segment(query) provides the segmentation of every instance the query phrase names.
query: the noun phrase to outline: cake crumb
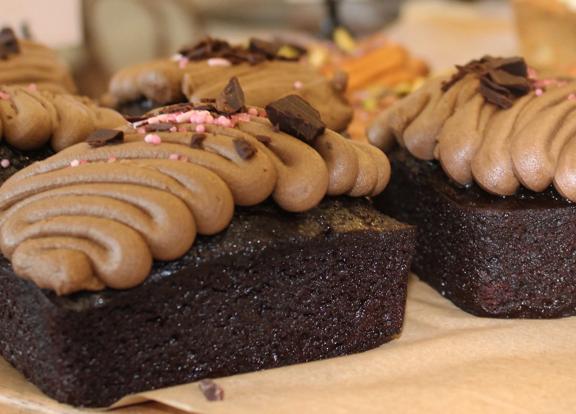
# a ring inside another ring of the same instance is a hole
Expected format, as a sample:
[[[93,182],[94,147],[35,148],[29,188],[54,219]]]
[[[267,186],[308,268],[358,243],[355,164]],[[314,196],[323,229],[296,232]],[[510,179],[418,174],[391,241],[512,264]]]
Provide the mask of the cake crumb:
[[[210,379],[203,379],[198,384],[200,389],[205,397],[209,401],[220,401],[224,399],[224,392],[223,388]]]

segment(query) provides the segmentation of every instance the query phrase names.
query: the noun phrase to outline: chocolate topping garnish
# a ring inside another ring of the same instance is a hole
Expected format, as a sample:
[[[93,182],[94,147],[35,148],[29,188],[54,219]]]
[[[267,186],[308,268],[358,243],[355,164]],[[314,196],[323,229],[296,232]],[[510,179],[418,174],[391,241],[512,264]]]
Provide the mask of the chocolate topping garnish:
[[[238,154],[243,160],[247,160],[252,158],[255,154],[257,150],[252,144],[243,138],[237,138],[233,140],[235,149]]]
[[[190,147],[192,148],[199,149],[203,149],[203,143],[206,138],[206,134],[200,133],[196,133],[192,135],[190,143]]]
[[[248,48],[239,45],[233,46],[225,41],[208,37],[190,47],[183,48],[178,52],[186,58],[193,61],[204,60],[212,58],[224,58],[234,64],[248,63],[252,65],[260,63],[267,60],[297,60],[304,54],[301,48],[296,48],[292,46],[279,43],[273,43],[258,39],[251,39]],[[296,54],[294,58],[289,58],[278,54],[284,45],[292,48]]]
[[[174,126],[173,124],[167,123],[155,123],[153,124],[148,124],[144,127],[146,132],[163,132],[170,131]]]
[[[237,78],[233,76],[219,95],[216,100],[216,110],[225,114],[233,114],[245,110],[245,99],[243,91]]]
[[[333,87],[335,91],[340,92],[345,92],[347,88],[349,78],[348,74],[344,71],[340,70],[337,70],[334,74],[331,80],[332,87]]]
[[[274,59],[277,55],[280,48],[280,45],[260,39],[256,38],[251,38],[249,42],[249,50],[254,53],[259,53],[265,55],[269,59]]]
[[[198,384],[200,389],[203,394],[208,401],[220,401],[224,399],[224,392],[223,388],[210,379],[203,379]]]
[[[326,126],[321,120],[319,112],[309,104],[302,98],[296,95],[290,95],[266,105],[266,112],[271,123],[276,126],[282,131],[294,136],[302,140],[307,143],[311,143],[320,135],[324,132]]]
[[[0,32],[0,59],[6,60],[10,55],[20,53],[20,47],[16,36],[13,29],[5,27]]]
[[[86,137],[86,142],[92,147],[99,147],[110,144],[116,144],[124,142],[124,134],[122,131],[113,129],[99,129],[94,131]]]
[[[528,69],[526,63],[523,58],[518,57],[506,58],[497,58],[486,56],[478,60],[474,60],[463,66],[455,66],[459,70],[450,79],[442,84],[442,89],[445,93],[457,82],[469,74],[475,75],[480,81],[480,86],[479,91],[487,102],[491,103],[503,109],[511,107],[515,99],[525,95],[532,89],[532,84],[528,77]]]

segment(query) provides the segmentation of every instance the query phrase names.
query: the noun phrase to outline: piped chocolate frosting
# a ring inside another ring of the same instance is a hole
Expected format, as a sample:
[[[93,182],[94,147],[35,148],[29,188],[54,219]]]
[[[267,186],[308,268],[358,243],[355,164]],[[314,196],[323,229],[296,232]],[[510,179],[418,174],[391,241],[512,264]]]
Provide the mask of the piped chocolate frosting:
[[[149,115],[124,131],[124,141],[110,146],[110,140],[93,145],[81,142],[14,174],[0,189],[0,249],[10,259],[17,274],[59,294],[66,294],[82,290],[125,289],[138,285],[148,277],[153,260],[175,260],[187,252],[193,244],[197,234],[212,235],[225,229],[232,218],[235,205],[250,206],[271,198],[283,209],[290,212],[301,212],[313,208],[326,196],[346,194],[355,197],[375,195],[384,189],[389,179],[390,167],[386,156],[379,150],[369,145],[349,140],[326,128],[313,142],[306,143],[274,127],[266,117],[264,110],[251,107],[245,112],[224,115],[213,107],[197,108],[174,106]],[[173,125],[168,131],[146,132],[146,126],[159,124]]]
[[[474,61],[454,77],[432,79],[415,92],[387,110],[380,118],[380,134],[371,141],[378,146],[384,146],[394,138],[416,158],[427,160],[438,160],[446,174],[458,184],[469,185],[474,181],[486,191],[499,195],[514,195],[520,186],[540,193],[553,185],[560,194],[572,201],[576,201],[576,87],[575,80],[541,79],[530,79],[530,88],[526,84],[524,64],[514,58],[492,60],[480,64],[482,69],[469,69],[478,66]],[[507,102],[504,108],[488,99],[482,85],[488,78],[506,91],[498,99]]]

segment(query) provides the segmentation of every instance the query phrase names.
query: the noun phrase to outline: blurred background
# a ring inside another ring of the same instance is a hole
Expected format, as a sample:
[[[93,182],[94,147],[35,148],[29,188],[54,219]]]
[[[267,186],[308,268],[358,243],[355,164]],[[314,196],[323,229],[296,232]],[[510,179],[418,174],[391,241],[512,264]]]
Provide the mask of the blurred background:
[[[310,39],[321,38],[330,32],[330,7],[322,0],[54,0],[47,1],[28,0],[0,0],[1,9],[0,24],[28,31],[36,39],[58,49],[71,65],[82,92],[97,97],[105,88],[110,75],[118,69],[127,65],[173,54],[183,45],[192,43],[207,34],[235,41],[241,41],[251,36],[267,37],[280,35],[307,43]],[[335,0],[339,19],[356,37],[380,32],[406,46],[416,55],[425,59],[434,71],[487,53],[502,54],[514,53],[516,48],[511,7],[508,1],[490,0],[467,1],[449,0]]]

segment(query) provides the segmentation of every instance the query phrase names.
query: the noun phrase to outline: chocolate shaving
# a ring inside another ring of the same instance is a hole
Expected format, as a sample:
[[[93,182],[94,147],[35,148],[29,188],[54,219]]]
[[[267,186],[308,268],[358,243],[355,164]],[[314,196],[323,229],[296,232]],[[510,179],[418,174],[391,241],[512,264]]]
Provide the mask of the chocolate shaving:
[[[277,55],[280,48],[279,44],[266,41],[261,39],[255,38],[251,38],[249,42],[249,46],[248,48],[251,52],[264,55],[267,59],[274,59]]]
[[[186,112],[190,110],[195,109],[194,104],[187,102],[179,103],[165,106],[154,109],[148,112],[144,115],[144,119],[150,117],[159,115],[164,114],[179,112]]]
[[[206,138],[206,134],[201,133],[197,133],[192,135],[190,143],[190,147],[192,148],[199,149],[203,149],[203,143]]]
[[[5,60],[11,55],[20,53],[20,46],[17,38],[12,28],[4,27],[0,32],[0,59]]]
[[[320,135],[324,132],[326,126],[321,120],[319,112],[298,95],[290,95],[266,105],[266,112],[271,123],[276,126],[282,131],[298,138],[307,143],[311,143]]]
[[[205,398],[209,401],[220,401],[224,399],[224,392],[223,388],[210,379],[205,379],[198,383],[199,387]]]
[[[487,102],[491,103],[503,109],[507,109],[513,105],[514,100],[529,93],[533,86],[528,76],[528,69],[526,63],[523,58],[518,57],[506,58],[495,58],[487,56],[479,60],[474,60],[463,66],[456,66],[458,71],[453,75],[451,79],[442,84],[442,91],[446,92],[457,82],[470,74],[476,76],[480,81],[480,86],[479,91]]]
[[[105,145],[122,143],[124,140],[124,134],[121,130],[107,129],[99,129],[94,131],[86,137],[86,142],[92,147],[100,147]]]
[[[247,160],[252,158],[256,153],[256,148],[249,142],[243,138],[235,138],[233,141],[235,149],[238,154],[243,160]]]
[[[237,78],[233,76],[223,90],[216,99],[216,110],[220,112],[228,115],[240,112],[245,109],[245,99],[243,91]]]
[[[271,143],[272,139],[268,136],[264,135],[255,135],[255,138],[260,142],[266,146],[267,146]]]
[[[144,127],[146,132],[165,132],[170,131],[173,127],[174,129],[174,125],[169,123],[156,123],[152,124],[148,124]]]
[[[223,40],[207,37],[191,47],[186,47],[179,50],[179,54],[192,61],[205,60],[212,58],[222,58],[228,60],[234,65],[243,63],[247,63],[253,65],[269,60],[297,60],[302,57],[303,53],[301,48],[296,48],[291,45],[280,43],[273,43],[258,39],[251,39],[248,47],[238,46],[234,46]],[[278,54],[283,47],[290,47],[294,50],[295,58],[288,58]]]

